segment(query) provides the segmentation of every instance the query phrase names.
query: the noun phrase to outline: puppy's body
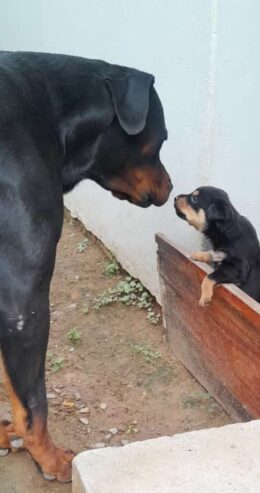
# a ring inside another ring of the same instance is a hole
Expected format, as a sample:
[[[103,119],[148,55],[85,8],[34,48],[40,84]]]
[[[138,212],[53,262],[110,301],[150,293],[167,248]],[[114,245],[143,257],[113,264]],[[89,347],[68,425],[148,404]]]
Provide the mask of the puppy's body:
[[[202,295],[200,305],[206,305],[212,297],[214,284],[234,283],[255,300],[260,301],[260,246],[255,229],[247,218],[239,214],[231,203],[227,194],[223,190],[213,187],[200,187],[190,194],[186,195],[180,195],[175,198],[175,208],[178,216],[187,221],[206,236],[212,245],[212,252],[198,252],[192,255],[192,259],[215,263],[216,269],[207,277],[202,286]]]

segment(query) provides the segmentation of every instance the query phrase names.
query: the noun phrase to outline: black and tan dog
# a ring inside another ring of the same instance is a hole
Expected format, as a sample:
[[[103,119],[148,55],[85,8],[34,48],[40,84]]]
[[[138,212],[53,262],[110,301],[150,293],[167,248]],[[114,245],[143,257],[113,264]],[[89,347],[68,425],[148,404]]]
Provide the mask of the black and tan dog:
[[[61,232],[63,217],[63,193],[68,192],[83,179],[91,179],[120,198],[142,207],[161,206],[167,201],[172,187],[170,179],[159,158],[159,151],[167,135],[162,106],[153,85],[153,76],[133,69],[64,55],[0,52],[0,274],[1,278],[0,297],[0,343],[7,383],[13,410],[14,423],[0,423],[0,456],[23,444],[40,467],[47,479],[57,479],[63,482],[71,480],[71,461],[74,453],[57,448],[52,441],[47,430],[47,405],[45,383],[45,359],[49,330],[49,288],[55,261],[56,248]]]
[[[231,203],[226,192],[220,189],[210,186],[198,187],[192,194],[176,196],[174,203],[177,215],[201,232],[209,239],[213,250],[193,253],[191,257],[193,260],[216,264],[216,270],[204,278],[201,288],[201,298],[199,304],[204,306],[211,302],[214,286],[225,283],[234,283],[255,300],[260,301],[260,246],[255,229],[246,217],[240,215]]]

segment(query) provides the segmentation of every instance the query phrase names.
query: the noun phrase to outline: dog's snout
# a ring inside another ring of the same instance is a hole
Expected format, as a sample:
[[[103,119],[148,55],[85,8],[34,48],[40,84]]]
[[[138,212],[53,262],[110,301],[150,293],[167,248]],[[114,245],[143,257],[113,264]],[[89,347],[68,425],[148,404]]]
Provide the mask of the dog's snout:
[[[153,200],[153,197],[151,193],[148,193],[144,194],[142,198],[144,203],[146,203],[148,205],[152,204]]]
[[[187,205],[187,201],[186,196],[181,194],[182,195],[177,195],[174,199],[174,206],[179,209],[180,208],[185,208]]]

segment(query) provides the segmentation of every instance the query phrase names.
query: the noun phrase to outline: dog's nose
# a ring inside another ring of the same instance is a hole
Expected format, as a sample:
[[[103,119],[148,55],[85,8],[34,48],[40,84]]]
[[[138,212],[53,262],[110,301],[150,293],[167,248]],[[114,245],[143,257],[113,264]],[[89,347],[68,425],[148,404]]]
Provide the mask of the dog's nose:
[[[151,193],[147,193],[144,197],[144,201],[145,201],[149,204],[151,204],[153,201],[153,197]]]
[[[152,204],[153,202],[153,197],[151,193],[146,193],[142,195],[142,201],[143,205],[148,206]]]
[[[174,198],[174,202],[177,202],[179,200],[179,196],[177,196]]]

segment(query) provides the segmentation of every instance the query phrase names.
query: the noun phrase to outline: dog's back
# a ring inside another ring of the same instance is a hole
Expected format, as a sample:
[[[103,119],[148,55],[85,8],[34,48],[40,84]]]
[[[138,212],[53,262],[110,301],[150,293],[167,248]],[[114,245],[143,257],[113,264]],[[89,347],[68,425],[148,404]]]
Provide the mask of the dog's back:
[[[234,236],[233,244],[231,248],[231,252],[234,257],[244,258],[248,271],[245,281],[241,283],[239,287],[250,296],[260,302],[260,245],[255,228],[247,218],[237,213],[237,221],[236,228],[234,232]]]

